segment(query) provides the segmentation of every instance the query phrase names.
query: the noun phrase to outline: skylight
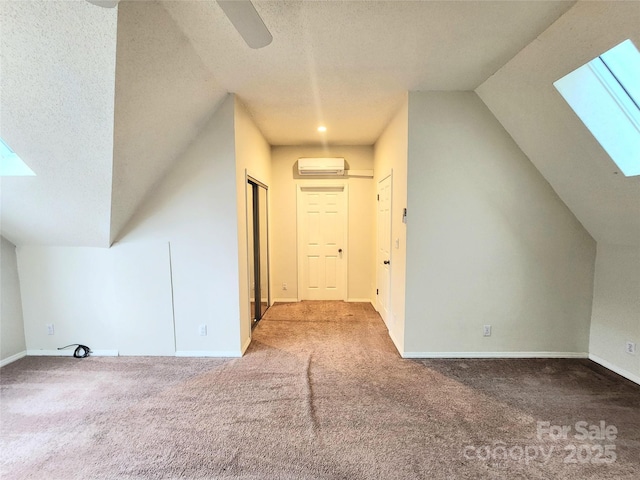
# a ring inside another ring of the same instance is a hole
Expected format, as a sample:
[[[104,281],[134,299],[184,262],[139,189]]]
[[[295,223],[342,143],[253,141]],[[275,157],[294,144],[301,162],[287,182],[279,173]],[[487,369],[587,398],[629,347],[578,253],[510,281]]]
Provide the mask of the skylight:
[[[35,174],[13,150],[0,138],[0,176],[34,176]]]
[[[626,176],[636,176],[640,174],[640,54],[631,40],[627,40],[555,82],[554,85],[622,172]]]

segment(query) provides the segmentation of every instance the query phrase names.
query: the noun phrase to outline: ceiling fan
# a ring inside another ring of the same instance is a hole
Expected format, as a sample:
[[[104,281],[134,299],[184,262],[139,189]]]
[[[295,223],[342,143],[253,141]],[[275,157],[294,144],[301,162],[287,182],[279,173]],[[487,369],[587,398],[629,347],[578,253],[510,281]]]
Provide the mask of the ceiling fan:
[[[269,31],[250,0],[216,0],[218,4],[250,48],[257,49],[262,48],[268,45],[272,42],[273,38]],[[89,3],[106,8],[113,8],[117,6],[120,0],[87,0]]]

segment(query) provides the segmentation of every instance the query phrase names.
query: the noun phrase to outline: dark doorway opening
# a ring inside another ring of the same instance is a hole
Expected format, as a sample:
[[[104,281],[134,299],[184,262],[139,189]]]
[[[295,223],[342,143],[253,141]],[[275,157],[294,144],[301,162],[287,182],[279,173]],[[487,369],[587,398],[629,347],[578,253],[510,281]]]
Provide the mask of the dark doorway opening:
[[[268,238],[268,187],[254,179],[248,178],[248,229],[250,296],[250,316],[253,327],[263,316],[270,304],[269,277]]]

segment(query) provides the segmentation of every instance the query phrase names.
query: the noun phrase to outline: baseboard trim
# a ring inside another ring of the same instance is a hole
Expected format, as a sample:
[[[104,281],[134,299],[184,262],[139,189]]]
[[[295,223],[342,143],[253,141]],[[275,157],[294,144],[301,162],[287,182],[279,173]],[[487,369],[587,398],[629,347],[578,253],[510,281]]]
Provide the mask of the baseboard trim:
[[[27,356],[51,356],[62,357],[73,356],[75,349],[71,348],[63,350],[41,350],[37,349],[31,350],[27,350]],[[91,350],[91,356],[119,356],[119,350]]]
[[[241,352],[241,356],[244,355],[244,354],[250,345],[251,343],[251,336],[249,336],[242,347]]]
[[[476,358],[480,359],[485,358],[511,358],[515,359],[522,358],[579,358],[581,359],[588,358],[588,354],[581,352],[404,352],[402,355],[403,358],[412,359],[426,359],[449,358],[453,359],[460,358],[467,358],[471,359]]]
[[[297,303],[300,301],[296,298],[277,298],[272,300],[272,303]],[[345,301],[349,303],[369,303],[373,304],[370,298],[347,298]]]
[[[176,351],[175,356],[180,357],[211,358],[238,358],[242,357],[242,353],[239,351]]]
[[[396,349],[402,358],[406,358],[408,357],[404,357],[402,353],[402,348],[401,350],[400,345],[392,331],[389,329],[388,328],[388,333]]]
[[[351,303],[372,303],[371,299],[367,298],[348,298],[346,301],[346,302]]]
[[[27,356],[27,352],[26,350],[10,356],[0,361],[0,367],[3,367],[18,360]]]
[[[619,367],[608,361],[598,356],[593,354],[589,354],[588,358],[592,361],[635,383],[640,385],[640,376],[634,374],[624,369]]]

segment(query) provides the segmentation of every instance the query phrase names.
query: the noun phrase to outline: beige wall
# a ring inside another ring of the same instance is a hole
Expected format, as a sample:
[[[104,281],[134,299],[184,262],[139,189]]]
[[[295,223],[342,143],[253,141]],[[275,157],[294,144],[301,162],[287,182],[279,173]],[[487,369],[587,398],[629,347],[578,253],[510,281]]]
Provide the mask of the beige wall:
[[[241,349],[239,317],[238,238],[238,219],[235,204],[237,191],[234,133],[235,100],[230,94],[217,109],[203,129],[141,206],[123,231],[121,242],[149,242],[159,240],[171,242],[171,266],[175,320],[176,349],[181,355],[200,354],[219,356],[238,356]],[[199,336],[198,328],[202,324],[208,325],[208,336]]]
[[[77,341],[86,342],[93,350],[111,354],[122,349],[127,354],[153,354],[148,349],[135,351],[123,348],[132,339],[138,339],[138,347],[164,346],[161,353],[194,356],[240,356],[242,346],[240,331],[238,217],[235,205],[237,192],[234,129],[235,105],[230,95],[215,111],[198,136],[188,147],[165,177],[156,185],[123,230],[118,241],[111,249],[67,247],[19,247],[18,264],[22,283],[27,351],[56,354],[55,347]],[[163,323],[155,328],[136,320],[141,311],[153,321]],[[57,331],[53,337],[46,335],[46,323],[54,323]],[[175,329],[166,329],[166,317],[175,319]],[[200,324],[208,325],[208,336],[199,336]],[[122,318],[130,318],[126,326],[126,339],[122,337]]]
[[[28,355],[55,354],[68,354],[70,351],[56,352],[56,348],[73,343],[81,343],[90,347],[94,355],[109,350],[118,350],[116,338],[120,317],[114,311],[123,305],[114,295],[113,261],[112,257],[114,249],[87,247],[22,246],[17,249],[18,264],[23,301],[24,327]],[[46,324],[54,324],[54,335],[47,335]],[[159,336],[154,330],[154,335],[146,335],[145,338],[156,340]]]
[[[185,39],[184,33],[161,2],[143,1],[127,2],[118,5],[117,41],[115,77],[115,116],[110,118],[114,128],[112,169],[113,175],[111,203],[111,240],[113,241],[157,182],[171,169],[175,161],[200,134],[211,114],[213,105],[220,104],[228,91],[216,83],[211,72],[205,65],[191,43]]]
[[[0,294],[1,314],[0,323],[0,361],[10,361],[15,358],[26,353],[26,348],[23,315],[16,257],[16,249],[14,245],[3,237],[0,237],[1,242],[0,261],[0,273],[1,277]]]
[[[270,187],[271,177],[271,154],[270,147],[244,107],[240,101],[235,96],[235,113],[234,117],[235,131],[237,198],[238,234],[238,249],[240,326],[241,339],[243,352],[248,346],[251,333],[251,325],[249,301],[248,240],[247,235],[247,208],[252,208],[247,206],[247,185],[246,174]]]
[[[595,254],[595,242],[474,92],[417,92],[409,94],[409,106],[407,282],[405,332],[405,356],[418,356],[461,354],[488,354],[585,356],[588,349]],[[481,331],[486,323],[493,326],[493,335],[484,338]]]
[[[252,176],[268,184],[270,180],[270,148],[242,105],[231,94],[217,109],[200,133],[141,205],[111,249],[63,247],[22,247],[18,252],[27,308],[24,314],[29,354],[52,353],[63,339],[80,337],[95,351],[105,354],[137,354],[201,356],[238,356],[248,344],[250,333],[247,259],[245,169]],[[146,349],[137,351],[126,348],[125,339],[137,338],[136,347]],[[143,312],[156,323],[155,327],[130,316],[140,316]],[[52,337],[46,334],[45,323],[54,323],[57,333]],[[198,327],[207,324],[208,335],[200,336]],[[124,330],[120,318],[128,318]]]
[[[607,245],[599,243],[597,249],[593,309],[591,324],[589,353],[594,360],[640,384],[640,314],[640,248],[633,246],[625,246]],[[636,356],[624,352],[627,341],[636,342]]]
[[[393,172],[392,187],[392,232],[390,310],[390,317],[387,321],[390,335],[400,353],[404,351],[405,298],[406,262],[407,258],[406,243],[407,228],[402,219],[403,211],[407,204],[407,159],[408,137],[408,101],[406,97],[399,110],[392,119],[375,144],[374,153],[375,185]],[[372,209],[377,208],[374,200]]]
[[[272,183],[270,191],[271,221],[271,238],[272,298],[276,300],[297,300],[296,190],[297,185],[307,183],[331,182],[332,180],[305,179],[297,178],[296,163],[299,157],[344,157],[348,168],[355,170],[373,170],[373,148],[369,146],[316,147],[304,146],[272,146]],[[373,203],[375,192],[375,184],[373,178],[359,178],[335,177],[340,182],[347,182],[349,186],[348,299],[362,301],[372,301],[375,293],[375,207]],[[283,283],[287,283],[288,289],[283,291]]]

